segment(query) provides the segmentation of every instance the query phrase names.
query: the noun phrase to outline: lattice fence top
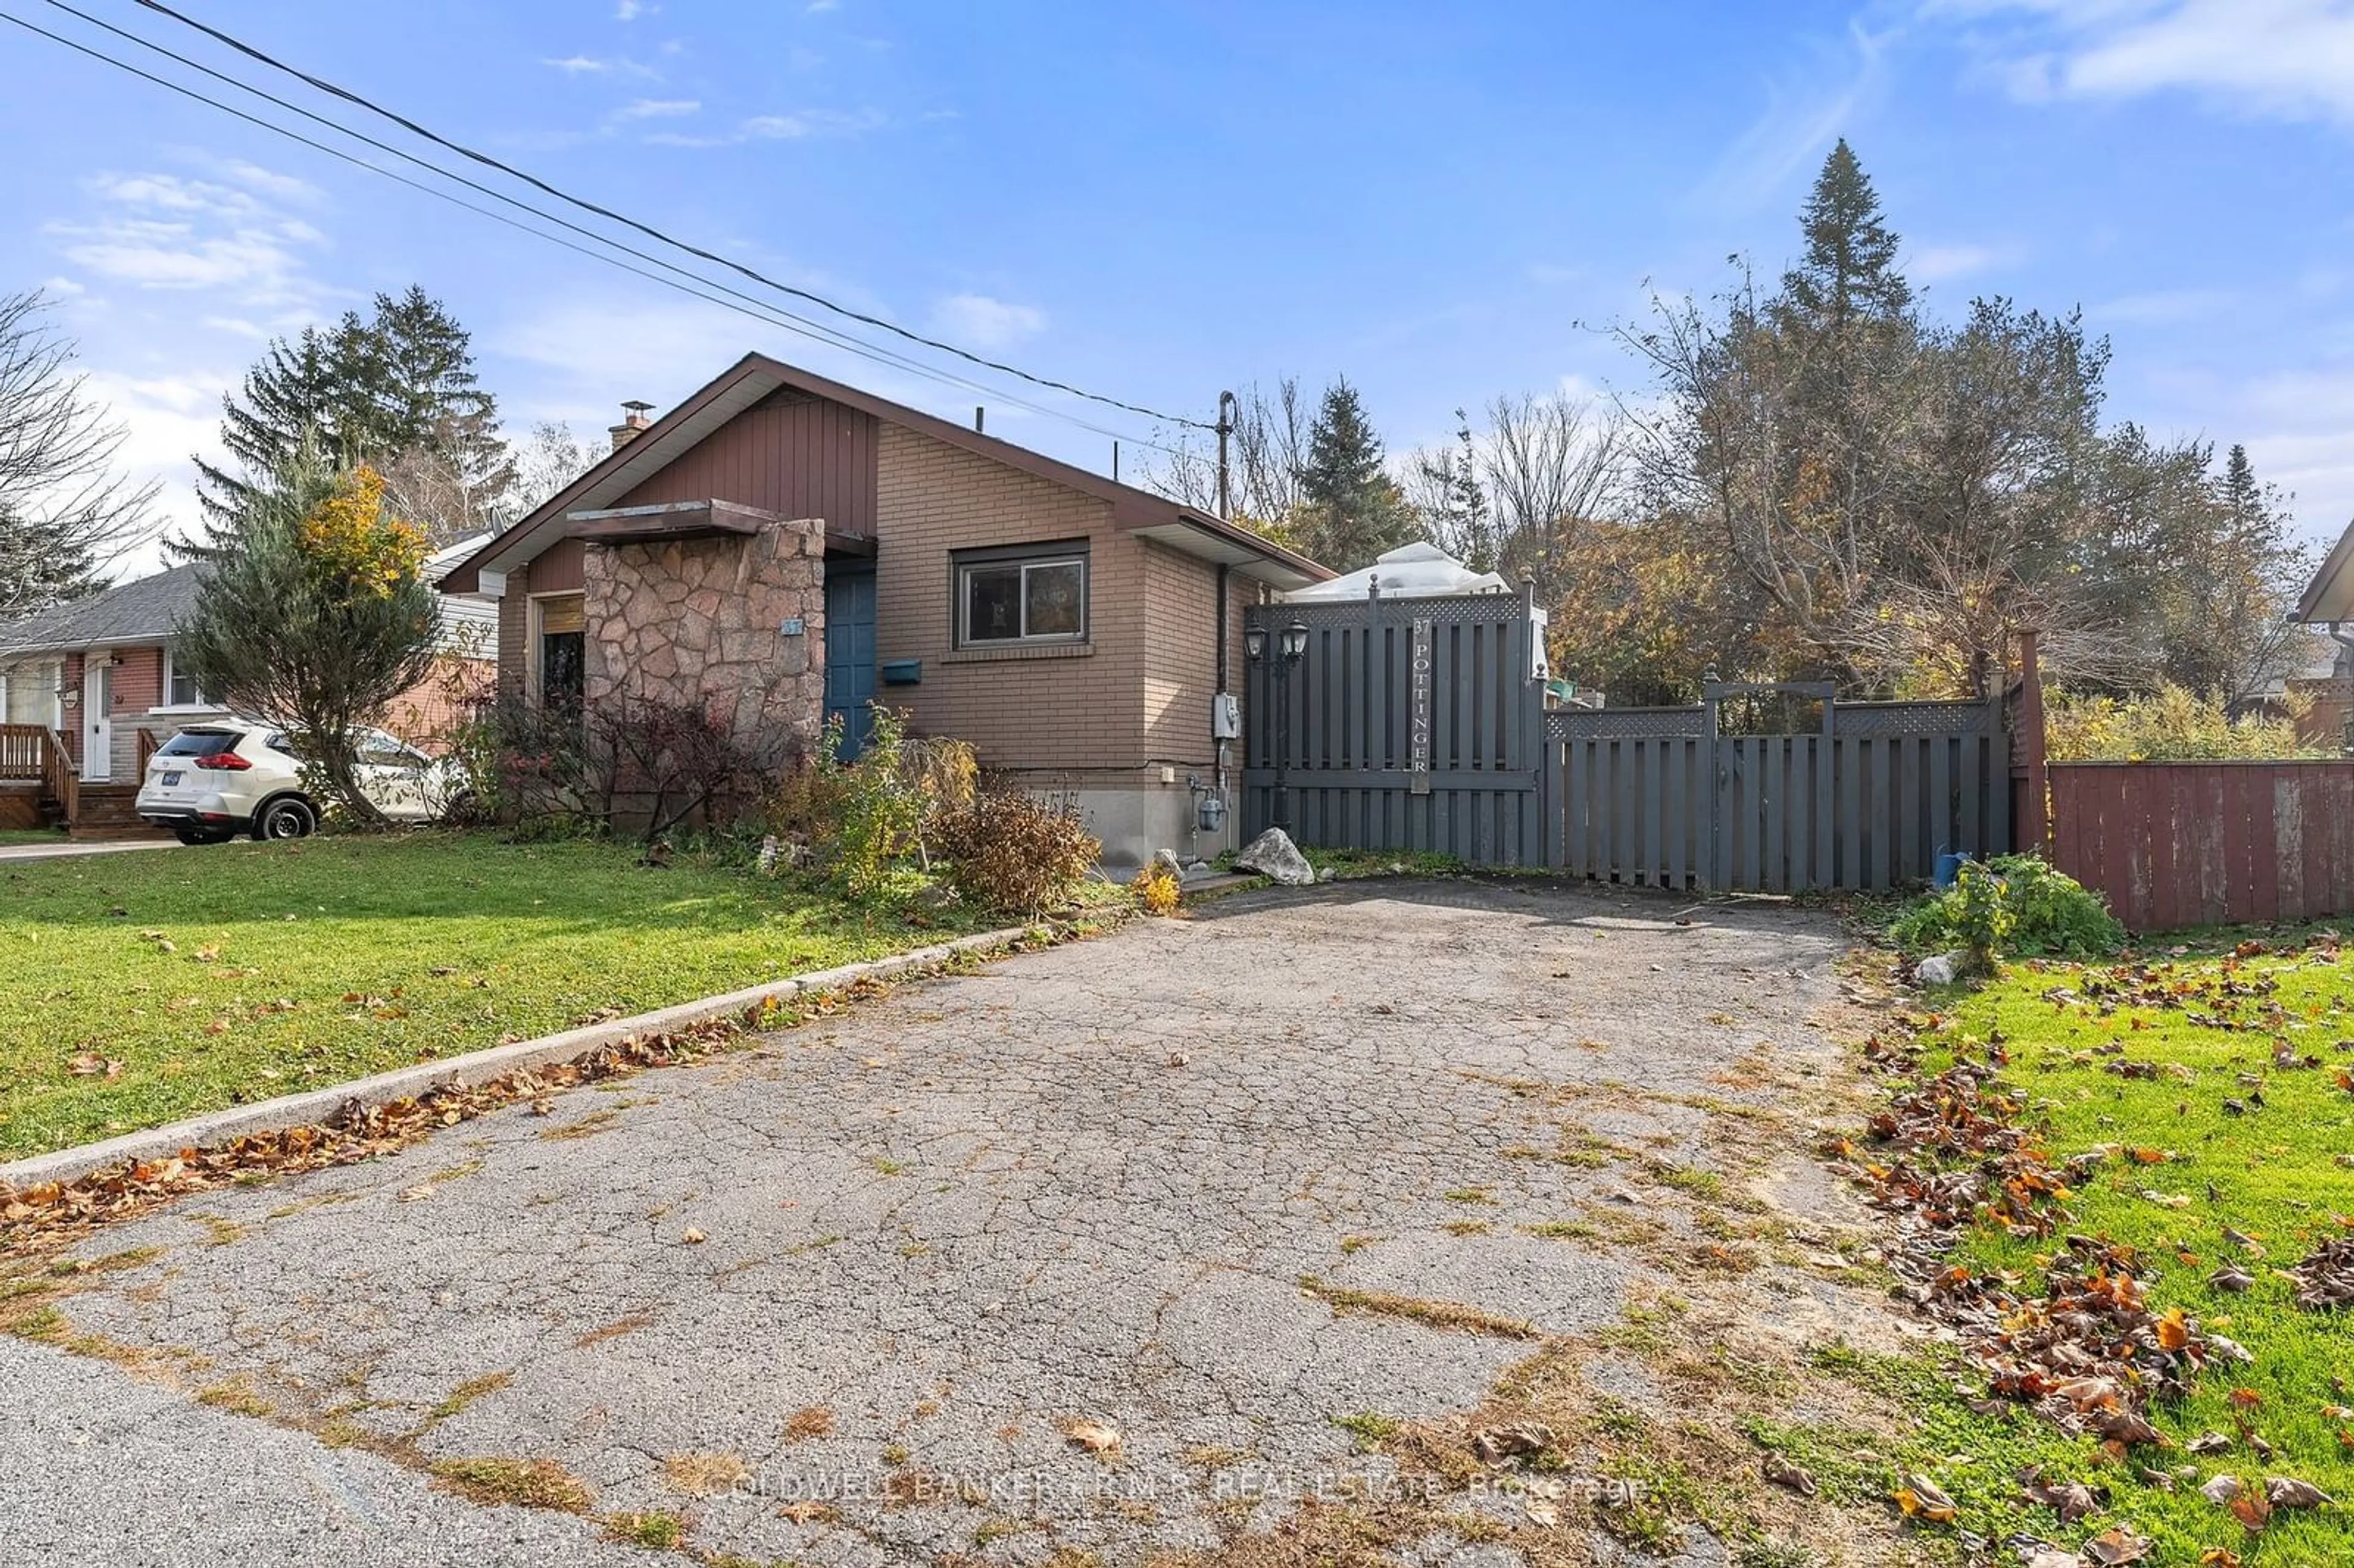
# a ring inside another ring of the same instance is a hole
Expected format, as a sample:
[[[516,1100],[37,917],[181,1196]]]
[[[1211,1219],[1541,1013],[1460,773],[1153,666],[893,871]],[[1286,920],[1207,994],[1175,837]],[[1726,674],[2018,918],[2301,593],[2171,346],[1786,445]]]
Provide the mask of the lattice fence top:
[[[1510,593],[1412,598],[1385,596],[1381,599],[1334,602],[1253,606],[1246,609],[1246,623],[1276,630],[1294,620],[1312,630],[1357,627],[1373,623],[1402,626],[1418,619],[1442,624],[1508,624],[1524,620],[1527,612],[1520,598]]]
[[[1860,738],[1967,735],[1983,732],[1990,722],[1988,705],[1976,702],[1895,702],[1833,705],[1832,731],[1838,736]],[[1642,708],[1559,709],[1547,713],[1545,733],[1550,740],[1703,736],[1709,732],[1706,705]]]
[[[1986,730],[1990,719],[1988,703],[1970,701],[1836,704],[1832,721],[1835,734],[1851,736],[1894,736],[1974,734]]]
[[[1545,733],[1548,740],[1704,736],[1707,731],[1705,708],[1696,706],[1668,708],[1584,708],[1553,710],[1547,714]]]

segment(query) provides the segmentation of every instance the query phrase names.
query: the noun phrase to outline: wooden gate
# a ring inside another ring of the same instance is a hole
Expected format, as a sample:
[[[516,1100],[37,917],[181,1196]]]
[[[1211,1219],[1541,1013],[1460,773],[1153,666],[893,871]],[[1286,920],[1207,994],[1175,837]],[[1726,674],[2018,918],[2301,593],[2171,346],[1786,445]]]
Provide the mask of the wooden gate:
[[[1544,758],[1542,664],[1531,604],[1525,593],[1385,599],[1376,593],[1361,601],[1252,607],[1246,613],[1244,832],[1246,838],[1278,825],[1303,846],[1435,852],[1485,864],[1543,865],[1540,771]]]
[[[1840,703],[1829,685],[1709,683],[1702,703],[1685,708],[1546,708],[1532,606],[1524,593],[1254,607],[1246,613],[1244,835],[1282,826],[1303,847],[1445,853],[1479,864],[1522,866],[1620,883],[1705,890],[1881,889],[1930,878],[1941,853],[2001,853],[2010,849],[2010,759],[2001,701]],[[1763,730],[1751,710],[1759,697],[1819,715],[1808,729]]]
[[[1929,877],[1941,853],[1999,853],[2010,848],[2009,752],[1999,702],[1839,703],[1829,685],[1753,685],[1712,683],[1701,705],[1679,708],[1559,710],[1547,715],[1546,864],[1572,875],[1647,885],[1785,893],[1820,888],[1881,889]],[[1819,708],[1819,727],[1805,733],[1728,733],[1727,702],[1761,692],[1802,697]]]

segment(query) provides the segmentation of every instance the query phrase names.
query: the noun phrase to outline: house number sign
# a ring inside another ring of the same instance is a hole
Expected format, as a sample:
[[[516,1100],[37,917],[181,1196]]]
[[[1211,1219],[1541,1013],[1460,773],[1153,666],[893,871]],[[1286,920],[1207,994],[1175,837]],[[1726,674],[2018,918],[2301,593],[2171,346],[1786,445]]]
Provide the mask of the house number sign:
[[[1430,792],[1431,715],[1433,680],[1432,620],[1419,618],[1411,622],[1410,656],[1409,794],[1423,795]]]

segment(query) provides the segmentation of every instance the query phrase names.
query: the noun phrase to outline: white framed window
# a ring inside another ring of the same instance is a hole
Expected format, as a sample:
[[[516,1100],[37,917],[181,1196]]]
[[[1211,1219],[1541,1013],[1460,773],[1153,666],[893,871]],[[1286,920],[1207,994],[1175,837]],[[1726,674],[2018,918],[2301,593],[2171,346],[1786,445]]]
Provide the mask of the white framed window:
[[[208,709],[213,706],[193,678],[180,669],[171,649],[167,647],[163,652],[163,673],[159,710]]]
[[[1085,641],[1088,624],[1089,555],[1085,543],[959,552],[954,557],[957,647],[962,649]]]

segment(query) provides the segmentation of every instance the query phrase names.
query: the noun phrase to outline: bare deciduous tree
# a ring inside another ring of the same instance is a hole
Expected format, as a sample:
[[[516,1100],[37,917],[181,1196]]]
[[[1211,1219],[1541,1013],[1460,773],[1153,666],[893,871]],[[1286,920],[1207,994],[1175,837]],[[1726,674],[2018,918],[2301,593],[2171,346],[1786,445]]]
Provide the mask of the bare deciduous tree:
[[[1626,424],[1615,408],[1557,394],[1545,397],[1497,397],[1488,408],[1490,429],[1483,445],[1487,493],[1493,510],[1499,569],[1511,580],[1533,577],[1541,603],[1557,603],[1564,556],[1584,524],[1621,515],[1627,457]]]
[[[543,420],[534,425],[527,437],[511,447],[515,477],[509,499],[514,520],[525,516],[591,468],[601,454],[579,439],[567,425],[553,420]]]
[[[131,480],[116,467],[125,429],[87,394],[86,376],[76,368],[76,349],[45,317],[48,302],[39,291],[0,295],[0,620],[13,619],[96,588],[98,568],[105,560],[154,535],[156,482]]]
[[[1255,384],[1239,393],[1228,449],[1230,506],[1234,520],[1282,537],[1307,501],[1303,487],[1314,411],[1302,402],[1297,377],[1278,379],[1271,394]],[[1145,485],[1188,506],[1214,514],[1217,497],[1215,440],[1193,431],[1175,444],[1174,452],[1146,471]]]

